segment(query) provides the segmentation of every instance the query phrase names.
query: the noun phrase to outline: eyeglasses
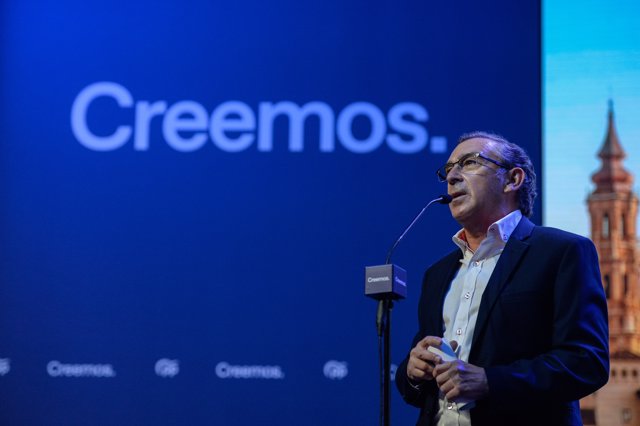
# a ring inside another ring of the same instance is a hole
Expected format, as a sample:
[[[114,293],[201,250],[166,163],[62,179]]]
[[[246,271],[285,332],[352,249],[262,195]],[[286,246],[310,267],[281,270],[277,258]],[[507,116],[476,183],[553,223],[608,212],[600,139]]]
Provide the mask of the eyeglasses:
[[[446,182],[448,175],[455,166],[458,165],[463,173],[472,173],[480,169],[484,164],[477,159],[479,158],[488,161],[500,167],[508,170],[512,168],[509,165],[502,163],[482,155],[483,154],[477,152],[467,154],[461,157],[458,161],[447,163],[436,171],[437,176],[440,182]]]

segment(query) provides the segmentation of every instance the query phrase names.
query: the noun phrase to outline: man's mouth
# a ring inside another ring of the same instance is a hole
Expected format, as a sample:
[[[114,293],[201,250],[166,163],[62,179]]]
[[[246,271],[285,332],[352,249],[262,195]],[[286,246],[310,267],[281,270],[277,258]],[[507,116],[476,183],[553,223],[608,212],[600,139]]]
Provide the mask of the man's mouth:
[[[465,193],[461,191],[457,191],[449,194],[452,198],[454,200],[459,197],[463,195],[465,195]]]

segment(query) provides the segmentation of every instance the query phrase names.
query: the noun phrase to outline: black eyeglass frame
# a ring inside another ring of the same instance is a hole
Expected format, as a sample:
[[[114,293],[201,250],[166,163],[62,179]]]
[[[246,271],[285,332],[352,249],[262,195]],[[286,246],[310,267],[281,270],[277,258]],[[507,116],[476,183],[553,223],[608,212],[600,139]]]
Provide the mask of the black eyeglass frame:
[[[446,182],[449,173],[457,164],[462,170],[464,161],[473,158],[481,158],[494,164],[501,168],[509,170],[513,167],[509,165],[492,159],[483,155],[479,151],[474,153],[469,153],[464,155],[458,160],[454,162],[447,163],[436,170],[436,174],[440,182]]]

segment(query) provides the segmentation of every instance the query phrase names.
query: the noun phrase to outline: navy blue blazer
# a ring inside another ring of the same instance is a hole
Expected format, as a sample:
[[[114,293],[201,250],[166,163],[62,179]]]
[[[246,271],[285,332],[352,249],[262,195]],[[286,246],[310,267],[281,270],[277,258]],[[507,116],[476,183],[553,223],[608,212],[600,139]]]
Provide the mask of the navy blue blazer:
[[[485,368],[489,389],[488,397],[478,401],[470,412],[473,426],[492,425],[582,425],[577,400],[596,391],[608,381],[609,371],[607,306],[600,275],[597,253],[592,242],[586,238],[556,229],[536,226],[523,217],[506,244],[482,297],[470,353],[469,363]],[[442,311],[447,291],[459,267],[462,253],[457,249],[433,265],[425,273],[418,311],[419,329],[410,348],[427,335],[442,336],[444,327]],[[406,402],[421,408],[418,426],[434,425],[434,417],[437,412],[438,390],[434,380],[423,383],[418,390],[409,385],[406,371],[408,355],[397,370],[395,383]]]

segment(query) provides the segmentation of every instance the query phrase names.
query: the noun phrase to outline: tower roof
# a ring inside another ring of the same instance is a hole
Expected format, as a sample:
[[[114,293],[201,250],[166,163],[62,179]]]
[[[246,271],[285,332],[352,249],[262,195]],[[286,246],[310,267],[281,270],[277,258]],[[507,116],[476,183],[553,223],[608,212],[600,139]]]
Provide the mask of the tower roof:
[[[624,158],[626,155],[620,144],[615,125],[613,106],[613,102],[609,100],[608,122],[607,131],[603,145],[598,154],[599,157],[604,160],[608,158]]]
[[[622,162],[626,155],[621,145],[618,137],[614,119],[613,102],[609,101],[608,121],[607,130],[603,144],[598,154],[602,162],[601,168],[597,172],[592,175],[592,179],[596,186],[595,193],[629,192],[632,190],[633,176],[623,167]]]

